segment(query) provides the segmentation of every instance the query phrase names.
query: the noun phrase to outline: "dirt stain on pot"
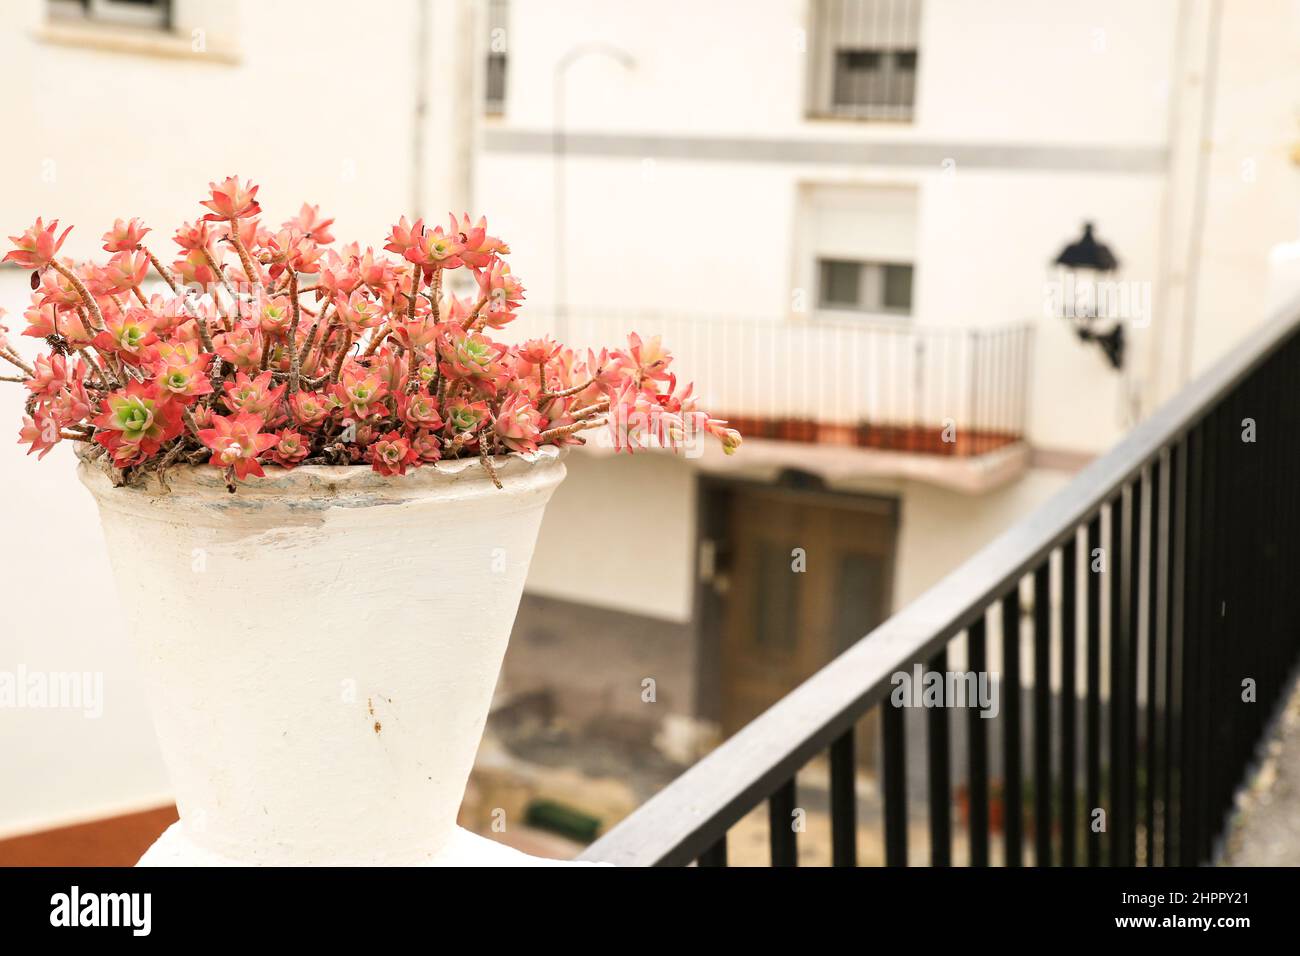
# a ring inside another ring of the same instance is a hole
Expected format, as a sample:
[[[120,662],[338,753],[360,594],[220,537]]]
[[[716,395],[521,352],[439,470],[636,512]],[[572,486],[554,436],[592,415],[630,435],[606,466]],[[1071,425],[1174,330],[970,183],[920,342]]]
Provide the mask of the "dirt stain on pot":
[[[374,731],[377,735],[380,734],[382,727],[381,723],[379,721],[375,721],[374,726]]]

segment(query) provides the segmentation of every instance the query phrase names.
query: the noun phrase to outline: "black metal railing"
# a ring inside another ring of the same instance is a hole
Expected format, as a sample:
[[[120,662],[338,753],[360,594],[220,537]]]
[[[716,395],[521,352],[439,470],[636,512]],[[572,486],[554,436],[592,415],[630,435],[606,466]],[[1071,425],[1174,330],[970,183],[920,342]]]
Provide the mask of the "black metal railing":
[[[882,736],[880,796],[884,863],[949,865],[958,849],[971,865],[1003,864],[1192,865],[1210,861],[1229,809],[1300,652],[1300,590],[1288,577],[1300,563],[1300,401],[1299,302],[1275,317],[1087,468],[1068,487],[737,733],[591,846],[583,858],[629,865],[726,865],[728,829],[767,800],[772,865],[797,863],[797,774],[824,753],[828,758],[831,861],[855,866],[859,843],[855,726],[877,705]],[[918,665],[942,673],[959,664],[976,676],[997,666],[1001,714],[987,721],[976,708],[927,710],[919,740],[903,709],[889,703],[894,676]],[[909,761],[924,769],[930,853],[909,853]],[[964,839],[954,837],[953,778],[960,774],[966,788]],[[964,758],[953,760],[952,736],[964,737]]]

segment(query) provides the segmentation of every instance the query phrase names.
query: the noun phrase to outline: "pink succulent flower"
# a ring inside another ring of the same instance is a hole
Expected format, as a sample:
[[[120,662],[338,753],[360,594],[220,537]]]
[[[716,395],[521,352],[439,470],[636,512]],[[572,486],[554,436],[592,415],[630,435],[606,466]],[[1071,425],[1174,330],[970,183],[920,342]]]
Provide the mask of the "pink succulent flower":
[[[422,463],[433,463],[441,460],[442,450],[442,443],[435,433],[419,428],[411,440],[411,447]]]
[[[144,309],[131,309],[116,316],[105,316],[105,330],[94,337],[93,343],[99,351],[116,356],[120,360],[135,366],[154,361],[157,356],[157,349],[152,346],[160,340],[153,330],[157,321]]]
[[[210,186],[202,217],[174,232],[181,255],[171,268],[155,267],[168,286],[147,296],[141,290],[156,262],[142,245],[149,230],[139,218],[118,219],[103,237],[106,260],[77,263],[57,256],[69,231],[41,219],[17,237],[5,260],[33,270],[33,291],[23,335],[48,347],[30,364],[13,351],[6,327],[0,325],[0,361],[23,372],[0,376],[27,385],[20,441],[41,457],[62,439],[102,444],[127,482],[146,461],[166,455],[167,467],[184,467],[202,447],[230,479],[262,474],[261,458],[289,468],[307,461],[367,465],[386,475],[400,475],[412,466],[488,453],[529,454],[542,444],[582,444],[589,429],[608,428],[619,449],[679,445],[696,433],[712,435],[729,455],[740,446],[740,434],[701,409],[690,384],[679,387],[661,339],[630,335],[624,349],[576,352],[547,337],[497,342],[495,331],[513,321],[526,293],[505,260],[511,249],[488,231],[486,219],[450,216],[443,227],[399,218],[380,250],[353,242],[334,247],[333,222],[307,203],[275,230],[263,227],[257,185],[233,176]],[[444,283],[443,271],[464,266],[476,282]]]
[[[505,372],[501,360],[506,351],[505,346],[494,342],[483,335],[467,333],[464,329],[453,326],[439,340],[440,369],[449,379],[470,381],[493,396]]]
[[[183,365],[163,359],[158,362],[155,371],[156,380],[162,393],[167,394],[183,405],[189,405],[202,396],[211,394],[214,390],[206,372],[214,356],[206,354]]]
[[[341,297],[336,300],[337,314],[344,325],[354,337],[359,337],[369,329],[377,327],[383,323],[385,316],[385,309],[381,303],[371,298],[362,290],[358,289],[345,298]]]
[[[202,443],[213,452],[209,463],[219,468],[232,470],[237,478],[243,479],[250,475],[264,477],[264,472],[258,460],[259,456],[277,443],[276,435],[262,433],[264,421],[256,415],[245,412],[230,416],[212,415],[212,427],[200,430],[198,436]]]
[[[474,402],[459,397],[449,402],[445,416],[445,429],[454,436],[455,434],[477,431],[488,418],[488,410],[487,403],[482,401]]]
[[[559,351],[561,346],[548,336],[543,338],[527,340],[518,350],[519,357],[531,365],[535,366],[551,361]]]
[[[361,282],[373,288],[382,288],[392,283],[394,279],[396,270],[394,264],[385,258],[377,257],[371,248],[367,248],[365,252],[355,260],[356,273]]]
[[[96,274],[102,282],[106,294],[116,294],[128,292],[142,283],[148,274],[150,263],[147,253],[140,251],[131,252],[123,251],[114,255],[106,266]]]
[[[210,183],[210,198],[200,203],[212,211],[202,218],[209,221],[228,221],[249,218],[260,213],[260,206],[256,200],[256,195],[259,187],[250,183],[241,183],[237,177],[229,177],[220,184]]]
[[[51,398],[66,387],[72,379],[64,357],[57,354],[48,356],[42,355],[37,357],[34,367],[36,375],[26,381],[25,385],[36,397]]]
[[[528,453],[536,452],[541,430],[540,425],[542,420],[539,412],[522,394],[516,393],[503,404],[496,417],[496,433],[506,447],[515,452]]]
[[[407,467],[420,465],[420,457],[411,447],[409,441],[397,431],[390,431],[368,447],[367,458],[371,462],[374,471],[384,476],[405,475]]]
[[[487,235],[487,222],[485,217],[480,217],[477,222],[471,223],[469,215],[464,213],[460,222],[452,214],[450,232],[457,237],[463,248],[460,257],[466,266],[476,271],[488,265],[495,256],[507,255],[511,252],[508,246],[498,238]]]
[[[413,394],[402,394],[398,396],[398,417],[409,426],[434,431],[442,428],[444,423],[440,415],[436,399],[424,392],[417,392]]]
[[[373,406],[388,394],[388,389],[378,374],[368,372],[354,365],[343,370],[342,381],[333,386],[332,393],[346,413],[360,420],[368,417]]]
[[[432,229],[424,227],[404,252],[405,258],[427,272],[437,269],[458,269],[464,262],[458,255],[464,250],[463,244],[459,242],[456,233],[447,235],[440,226]]]
[[[42,276],[40,285],[35,294],[43,305],[51,305],[60,310],[73,309],[84,306],[78,289],[64,274],[54,270],[47,270]]]
[[[112,228],[103,235],[103,250],[110,252],[129,252],[140,248],[144,235],[151,231],[138,217],[128,220],[116,219]]]
[[[213,269],[206,256],[202,250],[196,249],[188,251],[183,258],[174,261],[171,267],[173,272],[179,275],[184,283],[191,286],[196,286],[206,289],[215,285],[219,280],[218,272]]]
[[[179,435],[184,428],[179,406],[161,395],[157,385],[131,380],[125,389],[110,394],[103,401],[103,412],[93,421],[99,430],[94,438],[108,450],[119,468],[138,463],[155,453],[163,443]]]
[[[393,252],[405,257],[408,251],[417,247],[418,238],[424,230],[423,220],[418,218],[414,224],[409,223],[404,215],[390,229],[388,241],[384,247],[385,251]]]
[[[230,332],[217,334],[213,339],[217,355],[239,370],[246,372],[260,369],[263,346],[263,338],[258,328],[250,329],[240,326]]]
[[[193,223],[184,223],[174,234],[173,240],[185,252],[199,251],[212,248],[216,238],[210,224],[206,221],[201,219]]]
[[[226,382],[221,402],[226,408],[235,413],[246,413],[255,415],[264,420],[271,420],[287,386],[272,387],[273,373],[268,370],[251,380],[245,372],[237,372],[234,382]]]
[[[37,338],[45,338],[62,332],[61,325],[58,319],[58,313],[55,307],[51,305],[33,305],[24,312],[24,318],[28,324],[22,335]]]
[[[331,408],[331,404],[327,398],[317,393],[303,392],[297,392],[288,399],[293,421],[303,428],[310,429],[318,428],[325,420]]]
[[[295,229],[315,242],[321,245],[328,245],[334,241],[334,237],[329,230],[335,221],[333,218],[325,219],[320,216],[320,206],[314,206],[303,203],[297,217],[285,223],[286,227]]]
[[[286,335],[292,319],[292,310],[289,298],[285,296],[279,296],[271,300],[262,302],[256,309],[256,320],[260,329],[264,334],[276,338],[282,338]]]
[[[18,444],[29,444],[27,454],[37,453],[38,460],[42,459],[61,439],[61,433],[57,419],[47,409],[36,409],[34,416],[23,415]]]
[[[275,433],[275,444],[270,447],[266,454],[269,459],[284,468],[293,468],[306,458],[310,449],[309,443],[297,432],[286,428]]]
[[[13,261],[23,268],[41,269],[47,266],[56,256],[72,227],[66,229],[56,238],[58,220],[52,221],[47,227],[39,216],[33,225],[19,235],[9,237],[15,248],[6,254],[2,261]]]
[[[488,268],[477,274],[480,295],[487,303],[484,312],[486,324],[494,328],[501,328],[515,318],[515,313],[524,297],[524,287],[511,273],[509,267],[503,260],[494,259]]]

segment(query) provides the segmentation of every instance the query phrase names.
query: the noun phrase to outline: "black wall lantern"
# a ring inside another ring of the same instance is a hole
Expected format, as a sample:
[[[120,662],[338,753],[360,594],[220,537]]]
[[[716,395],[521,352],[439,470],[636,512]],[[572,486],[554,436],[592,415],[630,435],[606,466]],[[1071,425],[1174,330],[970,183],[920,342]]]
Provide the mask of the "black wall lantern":
[[[1081,239],[1067,245],[1055,259],[1061,284],[1060,303],[1063,315],[1074,323],[1077,334],[1082,341],[1096,343],[1116,370],[1123,368],[1125,348],[1123,319],[1117,319],[1108,331],[1101,331],[1098,324],[1104,319],[1098,307],[1103,298],[1099,291],[1100,284],[1106,276],[1118,270],[1119,262],[1109,248],[1095,238],[1092,222],[1085,222]]]

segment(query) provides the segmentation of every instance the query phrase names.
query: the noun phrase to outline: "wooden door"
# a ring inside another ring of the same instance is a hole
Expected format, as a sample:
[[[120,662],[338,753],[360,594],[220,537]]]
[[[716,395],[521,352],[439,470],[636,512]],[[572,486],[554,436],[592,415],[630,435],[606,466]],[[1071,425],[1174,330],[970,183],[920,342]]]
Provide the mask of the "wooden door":
[[[805,494],[745,488],[730,495],[728,527],[729,574],[720,621],[721,718],[726,732],[733,733],[780,699],[887,617],[895,534],[893,503],[824,494]]]

